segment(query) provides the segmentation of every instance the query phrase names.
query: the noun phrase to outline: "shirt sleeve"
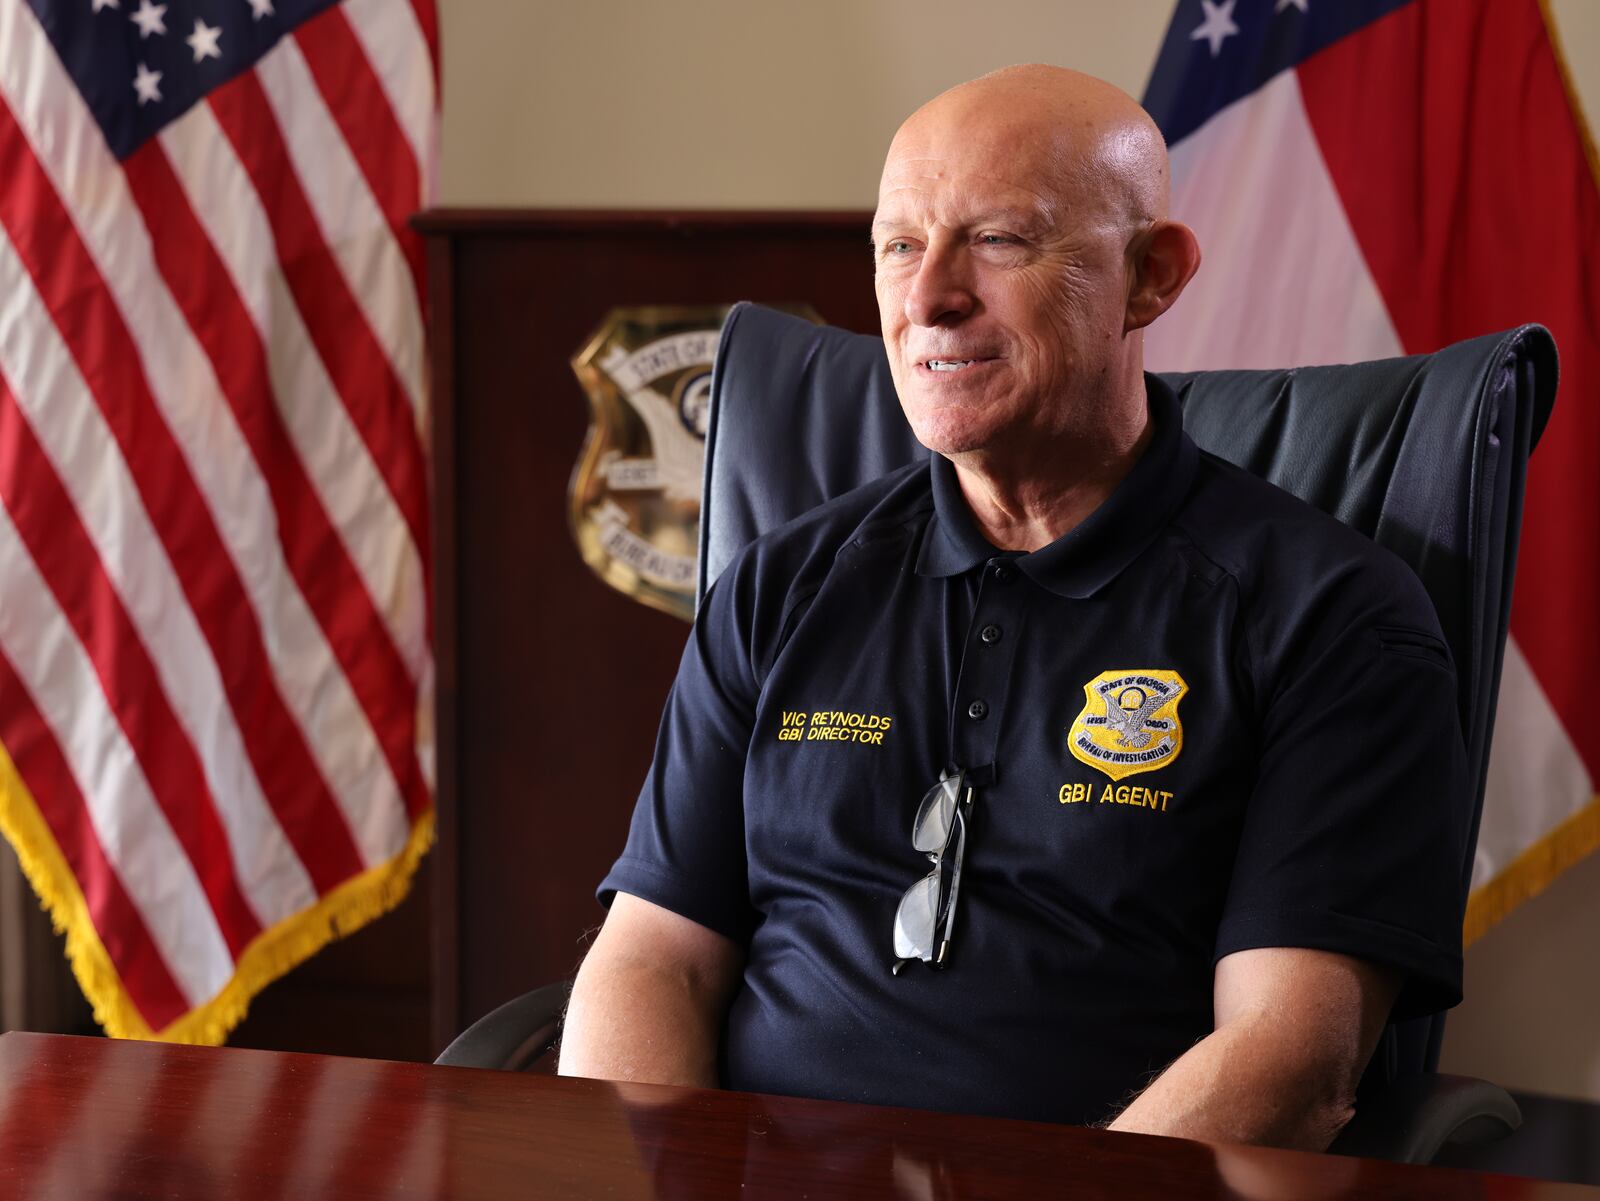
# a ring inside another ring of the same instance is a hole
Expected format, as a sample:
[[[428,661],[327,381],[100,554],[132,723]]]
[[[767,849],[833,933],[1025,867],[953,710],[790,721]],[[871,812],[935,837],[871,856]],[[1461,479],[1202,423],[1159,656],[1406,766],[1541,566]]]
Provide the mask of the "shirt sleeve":
[[[626,892],[679,914],[742,944],[755,926],[747,879],[743,810],[743,776],[759,690],[750,661],[748,632],[736,616],[736,594],[741,591],[732,567],[708,595],[690,635],[659,728],[653,761],[636,804],[625,849],[596,891],[601,904],[608,907],[617,892]]]
[[[1249,801],[1216,948],[1216,958],[1251,947],[1292,946],[1335,951],[1398,970],[1405,980],[1393,1014],[1396,1019],[1438,1012],[1459,1002],[1461,994],[1461,933],[1465,845],[1472,801],[1459,722],[1454,669],[1425,594],[1408,572],[1409,585],[1354,620],[1329,618],[1292,657],[1279,687],[1263,697],[1262,752],[1256,786]]]

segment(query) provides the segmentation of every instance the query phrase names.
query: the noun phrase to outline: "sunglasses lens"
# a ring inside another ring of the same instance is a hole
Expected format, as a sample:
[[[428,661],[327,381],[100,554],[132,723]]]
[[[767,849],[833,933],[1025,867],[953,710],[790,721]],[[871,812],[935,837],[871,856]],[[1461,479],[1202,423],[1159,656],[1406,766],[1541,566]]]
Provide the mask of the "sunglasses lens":
[[[941,851],[948,843],[956,809],[956,803],[964,779],[959,774],[935,784],[923,798],[913,824],[912,839],[915,850],[928,854]]]
[[[912,885],[903,896],[896,913],[894,925],[894,948],[896,956],[902,959],[931,959],[937,923],[940,888],[940,878],[938,870]]]

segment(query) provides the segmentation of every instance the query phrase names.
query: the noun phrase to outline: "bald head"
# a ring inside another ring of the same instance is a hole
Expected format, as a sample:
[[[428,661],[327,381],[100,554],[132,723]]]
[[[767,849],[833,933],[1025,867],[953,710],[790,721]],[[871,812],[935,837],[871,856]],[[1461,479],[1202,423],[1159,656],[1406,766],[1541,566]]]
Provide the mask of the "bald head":
[[[898,129],[885,163],[874,222],[877,297],[892,370],[907,417],[923,443],[962,464],[989,463],[990,475],[1058,475],[1065,454],[1100,462],[1121,461],[1146,428],[1141,332],[1174,302],[1200,262],[1193,232],[1168,218],[1168,164],[1163,138],[1146,113],[1126,94],[1105,82],[1062,68],[1031,65],[1008,68],[950,89],[919,109]]]
[[[1115,86],[1077,71],[1038,63],[1004,68],[952,88],[929,101],[904,122],[891,145],[885,168],[886,185],[893,169],[938,159],[984,170],[990,160],[1032,176],[1052,207],[1098,205],[1115,217],[1138,225],[1167,217],[1169,197],[1166,145],[1156,125],[1138,103]]]

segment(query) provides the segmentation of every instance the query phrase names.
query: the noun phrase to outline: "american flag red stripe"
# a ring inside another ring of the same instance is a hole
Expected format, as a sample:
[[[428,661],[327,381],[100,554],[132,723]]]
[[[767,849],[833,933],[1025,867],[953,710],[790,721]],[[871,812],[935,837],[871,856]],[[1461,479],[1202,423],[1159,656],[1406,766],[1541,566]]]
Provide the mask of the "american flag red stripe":
[[[194,747],[187,741],[134,625],[103,568],[67,494],[4,383],[0,379],[0,495],[24,544],[91,659],[106,695],[130,743],[142,749],[141,764],[183,850],[196,868],[229,950],[237,957],[262,928],[237,884],[225,835]]]
[[[419,286],[424,276],[422,239],[407,223],[420,204],[421,188],[416,158],[407,148],[405,136],[375,74],[369,70],[357,37],[342,9],[334,8],[307,22],[294,35],[320,92],[326,98],[340,132],[352,152],[374,196],[380,200],[386,218],[418,284],[418,305],[424,302]]]
[[[425,30],[414,9],[406,9],[402,20],[391,0],[347,0],[338,7],[348,20],[352,30],[399,123],[419,170],[419,183],[424,197],[432,193],[435,182],[438,124],[436,120],[438,71],[436,30]]]
[[[142,34],[119,7],[82,0],[0,0],[0,303],[0,690],[0,820],[35,887],[69,931],[69,954],[100,1019],[113,1034],[219,1041],[254,993],[323,943],[397,901],[432,830],[426,484],[420,254],[405,219],[431,188],[437,115],[436,36],[431,2],[241,0],[234,12],[169,0],[165,28]]]
[[[0,729],[5,729],[5,748],[38,799],[39,814],[79,886],[87,917],[104,936],[107,951],[114,960],[129,965],[127,985],[149,1027],[157,1030],[181,1018],[190,1005],[168,969],[140,914],[102,850],[81,791],[52,731],[36,709],[26,687],[5,655],[0,653]]]
[[[332,376],[339,395],[406,518],[413,540],[426,555],[425,467],[413,412],[404,390],[320,230],[299,175],[292,168],[283,132],[274,118],[259,80],[250,72],[216,90],[209,102],[265,206],[280,266],[317,349]]]

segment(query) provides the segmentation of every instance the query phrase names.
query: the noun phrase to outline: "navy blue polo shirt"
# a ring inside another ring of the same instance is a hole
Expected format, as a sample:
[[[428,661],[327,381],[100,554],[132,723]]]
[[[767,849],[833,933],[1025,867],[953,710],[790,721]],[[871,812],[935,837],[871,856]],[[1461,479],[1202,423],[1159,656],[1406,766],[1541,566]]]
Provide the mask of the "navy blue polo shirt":
[[[828,503],[748,546],[711,590],[689,640],[623,854],[599,888],[603,904],[621,890],[675,911],[740,943],[747,961],[723,1031],[722,1075],[729,1088],[1081,1123],[1097,1122],[1212,1029],[1213,963],[1230,952],[1274,945],[1328,949],[1385,964],[1405,977],[1397,1015],[1431,1013],[1458,1001],[1466,775],[1453,668],[1429,600],[1411,570],[1359,534],[1192,444],[1171,391],[1147,377],[1154,437],[1132,471],[1087,521],[1029,555],[999,553],[977,532],[950,462],[936,455]],[[930,869],[911,841],[912,814],[940,771],[961,767],[978,782],[948,966],[891,973],[893,917],[903,891]]]

